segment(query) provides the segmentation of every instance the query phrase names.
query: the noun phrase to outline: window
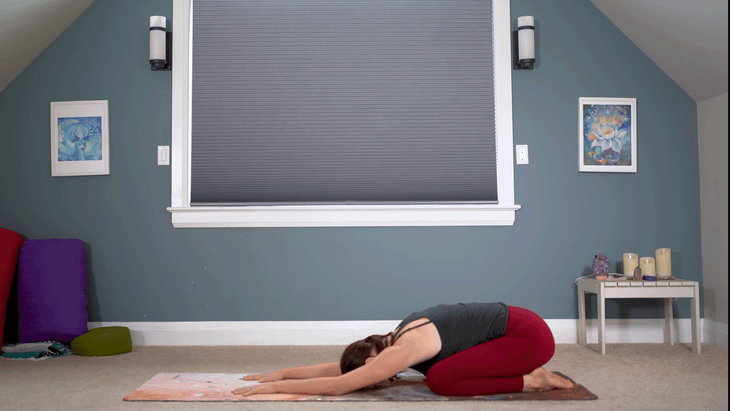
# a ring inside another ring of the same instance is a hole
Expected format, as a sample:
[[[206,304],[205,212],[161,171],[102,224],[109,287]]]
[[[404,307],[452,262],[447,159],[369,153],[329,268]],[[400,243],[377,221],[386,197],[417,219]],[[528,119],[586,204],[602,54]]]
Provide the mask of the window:
[[[298,24],[291,20],[307,13],[286,13],[291,7],[314,4],[310,2],[245,1],[270,14],[256,17],[242,25],[234,21],[229,30],[217,20],[209,33],[202,19],[228,18],[243,2],[174,0],[172,171],[172,219],[174,227],[374,226],[511,225],[518,206],[514,204],[512,136],[509,0],[493,0],[493,71],[488,69],[482,83],[489,88],[489,112],[483,112],[483,102],[473,104],[474,94],[461,95],[457,89],[477,89],[464,86],[470,80],[457,72],[438,78],[438,59],[449,59],[449,67],[466,67],[474,52],[451,53],[456,46],[445,46],[450,54],[427,57],[428,49],[421,40],[430,35],[410,32],[414,19],[390,26],[386,21],[368,35],[377,37],[384,27],[398,31],[406,41],[399,51],[391,35],[383,35],[356,51],[357,42],[329,44],[321,36],[335,29],[335,21],[359,31],[368,19],[352,19],[350,7],[371,7],[367,2],[339,0],[313,13],[328,23],[312,24],[311,16]],[[319,78],[308,77],[307,70],[318,58],[306,60],[318,46],[326,50],[335,67],[356,67],[356,80],[366,88],[353,91],[339,83],[338,72],[321,73]],[[409,52],[433,71],[416,70],[414,76],[397,72],[390,63]],[[450,23],[427,9],[419,16],[437,31],[449,23],[452,31],[465,30],[459,15]],[[303,179],[286,169],[299,158],[315,165]],[[212,48],[225,49],[226,60],[234,60],[234,64],[219,63],[205,52]],[[248,45],[234,36],[251,37],[258,34],[267,41],[262,54],[259,43]],[[427,97],[413,96],[422,90],[409,86],[432,78],[438,87],[424,88]],[[273,146],[283,159],[277,164],[269,146],[261,162],[256,151],[263,144]],[[237,75],[222,81],[226,88],[218,88],[220,66],[228,67]],[[315,34],[308,43],[305,35],[276,44],[278,37],[295,35],[299,29]],[[377,134],[378,147],[361,149],[369,143],[358,136]],[[391,162],[381,160],[390,153],[418,152]],[[489,128],[497,137],[484,138],[482,124],[490,113]],[[437,149],[431,153],[418,151],[421,138]],[[369,93],[367,77],[378,77],[377,92]],[[273,107],[296,117],[305,120],[297,124],[277,111],[264,111]],[[452,4],[470,7],[490,3],[456,0]],[[230,45],[206,43],[209,38],[231,38]],[[350,52],[342,61],[330,51],[339,47]],[[427,103],[453,97],[454,101],[440,108]],[[375,18],[393,19],[392,10],[375,12]],[[289,50],[292,55],[270,53],[266,47]],[[242,164],[251,168],[235,169],[246,154],[255,153]],[[233,83],[242,77],[250,82],[239,89]],[[389,97],[404,103],[391,106],[383,104]],[[400,135],[415,137],[398,147]],[[406,187],[390,185],[391,181],[408,180]],[[293,95],[281,97],[282,89],[295,89]],[[403,16],[413,19],[418,13],[407,9]],[[344,122],[366,126],[337,128]],[[379,166],[357,170],[359,163]],[[256,132],[276,128],[262,138]],[[427,123],[450,109],[450,115]],[[357,118],[344,116],[348,111],[359,113]],[[399,89],[406,90],[402,96],[390,96]],[[303,157],[300,152],[314,148],[314,152]],[[191,50],[200,49],[193,62]],[[242,102],[242,112],[231,105]],[[328,168],[336,162],[345,169]],[[425,169],[410,166],[426,162]],[[233,7],[216,17],[223,7]],[[458,86],[448,88],[453,77]],[[245,131],[251,131],[248,137],[238,138]],[[264,66],[272,58],[278,64]],[[390,40],[382,49],[375,45]],[[444,139],[445,135],[467,137]],[[242,13],[250,18],[253,10]],[[309,143],[317,138],[322,144]],[[422,2],[416,4],[446,4]]]

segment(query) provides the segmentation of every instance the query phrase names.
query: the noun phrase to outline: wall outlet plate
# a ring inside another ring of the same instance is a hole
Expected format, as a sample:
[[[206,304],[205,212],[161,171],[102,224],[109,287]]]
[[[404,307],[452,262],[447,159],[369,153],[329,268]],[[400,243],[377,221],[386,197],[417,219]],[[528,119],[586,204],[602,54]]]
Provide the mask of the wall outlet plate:
[[[516,164],[529,164],[529,159],[528,146],[526,145],[516,145]]]

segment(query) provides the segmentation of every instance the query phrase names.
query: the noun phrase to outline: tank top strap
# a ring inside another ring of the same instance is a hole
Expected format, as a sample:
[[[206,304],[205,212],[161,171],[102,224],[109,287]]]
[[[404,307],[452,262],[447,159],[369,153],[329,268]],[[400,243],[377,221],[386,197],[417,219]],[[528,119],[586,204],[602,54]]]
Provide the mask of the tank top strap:
[[[401,336],[407,332],[432,323],[432,322],[433,321],[429,320],[428,321],[411,328],[408,329],[402,332],[399,331],[411,323],[402,326],[395,330],[393,342],[397,341]]]

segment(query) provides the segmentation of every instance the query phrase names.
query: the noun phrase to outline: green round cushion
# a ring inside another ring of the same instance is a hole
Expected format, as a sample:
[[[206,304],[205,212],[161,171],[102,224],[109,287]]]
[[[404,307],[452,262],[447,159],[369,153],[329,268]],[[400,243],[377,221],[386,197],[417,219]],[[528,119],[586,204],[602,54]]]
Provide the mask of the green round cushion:
[[[93,329],[86,333],[79,336],[71,341],[71,345],[73,354],[83,356],[106,356],[127,353],[132,351],[132,343],[130,330],[127,327],[115,326],[103,327]]]

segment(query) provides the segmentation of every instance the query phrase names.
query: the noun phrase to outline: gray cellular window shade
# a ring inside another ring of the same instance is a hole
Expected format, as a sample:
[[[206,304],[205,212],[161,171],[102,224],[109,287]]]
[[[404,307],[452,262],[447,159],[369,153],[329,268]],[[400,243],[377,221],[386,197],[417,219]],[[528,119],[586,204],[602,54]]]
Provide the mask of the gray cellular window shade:
[[[191,205],[399,203],[488,203],[497,201],[491,0],[381,0],[286,1],[282,0],[197,0],[193,2]]]

